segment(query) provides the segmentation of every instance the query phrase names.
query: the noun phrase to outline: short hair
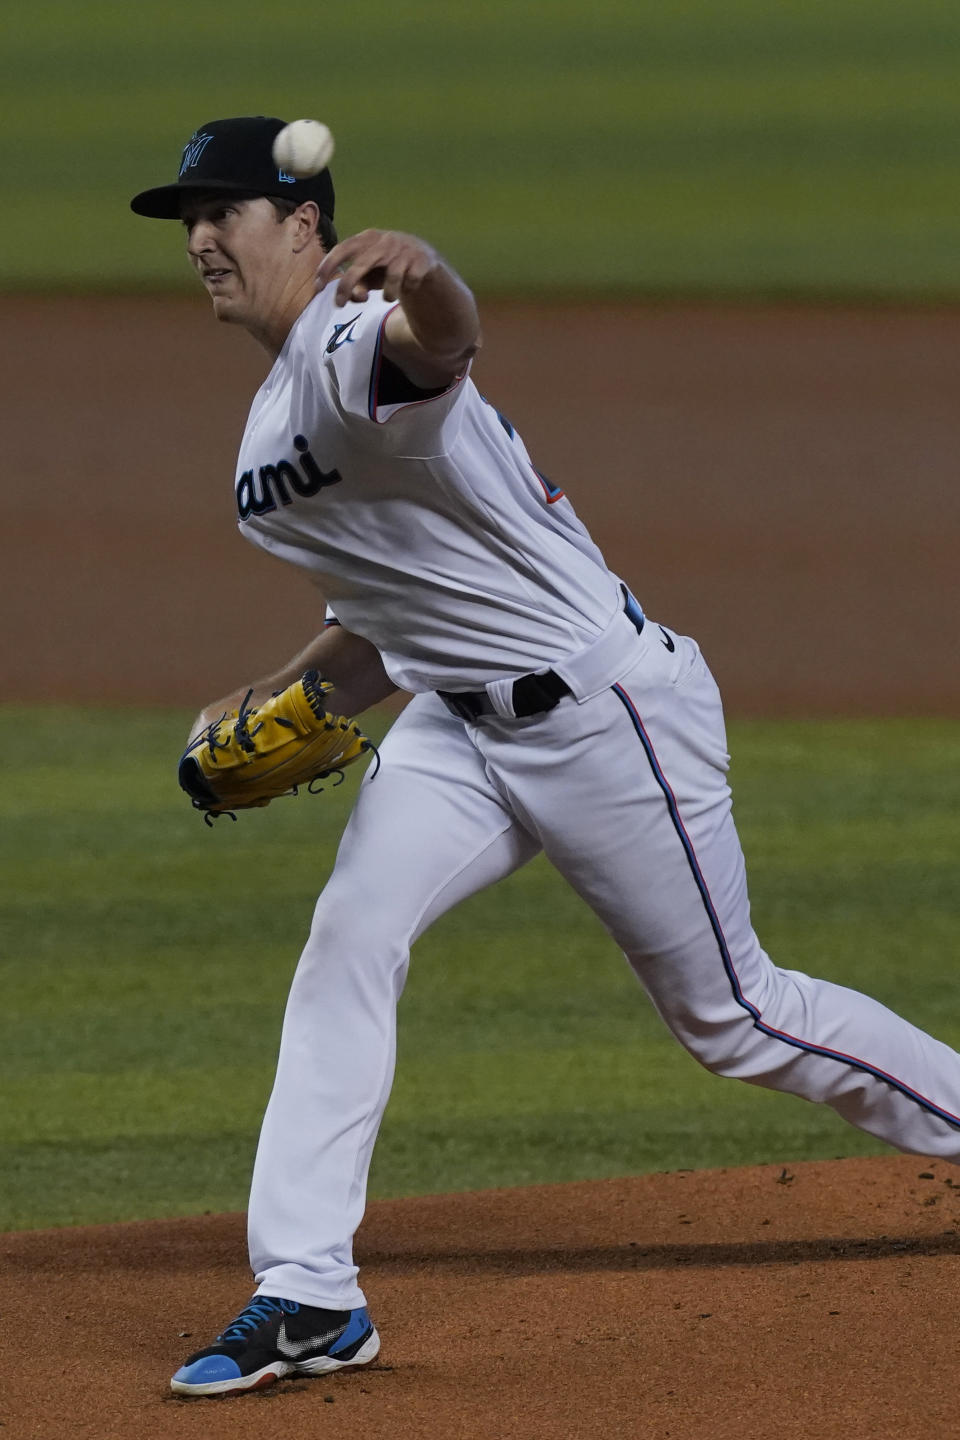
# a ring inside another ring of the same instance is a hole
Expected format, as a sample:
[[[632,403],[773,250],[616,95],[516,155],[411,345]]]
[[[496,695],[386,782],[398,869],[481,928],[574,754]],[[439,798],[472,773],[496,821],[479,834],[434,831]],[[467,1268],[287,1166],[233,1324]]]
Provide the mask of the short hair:
[[[332,220],[320,210],[318,222],[318,233],[325,251],[331,250],[337,243],[337,232]],[[276,213],[277,221],[281,223],[292,215],[299,208],[299,204],[286,198],[266,196]]]

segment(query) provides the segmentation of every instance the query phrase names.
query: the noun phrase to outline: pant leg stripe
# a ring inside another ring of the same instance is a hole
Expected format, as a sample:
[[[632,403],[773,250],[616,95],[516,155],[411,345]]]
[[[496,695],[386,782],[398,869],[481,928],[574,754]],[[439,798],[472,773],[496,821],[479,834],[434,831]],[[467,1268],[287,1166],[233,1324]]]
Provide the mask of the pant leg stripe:
[[[951,1125],[960,1127],[960,1118],[939,1106],[903,1082],[863,1060],[801,1039],[767,1025],[762,1021],[761,1012],[744,995],[714,906],[691,841],[684,826],[674,794],[662,770],[637,708],[622,686],[615,684],[611,688],[623,705],[641,742],[654,777],[665,798],[670,817],[685,852],[690,870],[698,889],[727,974],[735,1001],[751,1016],[754,1026],[761,1032],[799,1050],[834,1060],[871,1075],[891,1086],[906,1097]]]

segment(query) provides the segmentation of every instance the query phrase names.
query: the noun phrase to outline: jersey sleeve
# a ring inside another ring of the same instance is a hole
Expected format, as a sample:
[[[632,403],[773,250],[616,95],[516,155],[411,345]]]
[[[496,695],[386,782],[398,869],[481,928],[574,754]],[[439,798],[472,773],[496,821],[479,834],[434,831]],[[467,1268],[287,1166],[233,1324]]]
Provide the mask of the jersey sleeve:
[[[380,292],[373,292],[364,304],[342,307],[320,337],[322,345],[321,362],[327,367],[343,416],[367,431],[371,438],[380,431],[383,443],[395,442],[409,454],[435,455],[447,449],[459,426],[458,406],[470,365],[449,386],[438,390],[421,390],[404,379],[383,355],[384,331],[388,317],[397,303],[384,301]]]

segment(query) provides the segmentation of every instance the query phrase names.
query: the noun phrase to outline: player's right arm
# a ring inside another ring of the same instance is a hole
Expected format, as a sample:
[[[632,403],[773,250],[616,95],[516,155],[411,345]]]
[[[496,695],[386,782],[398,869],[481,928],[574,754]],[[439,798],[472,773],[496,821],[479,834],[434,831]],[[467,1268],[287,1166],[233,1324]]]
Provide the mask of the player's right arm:
[[[481,345],[480,323],[474,296],[463,280],[425,240],[402,232],[368,229],[339,243],[326,254],[317,273],[318,290],[335,283],[335,305],[365,302],[371,289],[381,289],[385,300],[399,302],[387,318],[384,335],[384,354],[396,364],[412,383],[423,388],[446,387],[460,377]]]
[[[338,625],[330,625],[301,651],[273,673],[255,681],[250,703],[256,705],[299,679],[305,671],[314,669],[333,683],[334,689],[327,701],[329,710],[351,717],[388,698],[397,688],[386,674],[379,652],[370,642]],[[196,719],[190,732],[191,739],[224,714],[237,710],[251,686],[247,684],[204,707]]]

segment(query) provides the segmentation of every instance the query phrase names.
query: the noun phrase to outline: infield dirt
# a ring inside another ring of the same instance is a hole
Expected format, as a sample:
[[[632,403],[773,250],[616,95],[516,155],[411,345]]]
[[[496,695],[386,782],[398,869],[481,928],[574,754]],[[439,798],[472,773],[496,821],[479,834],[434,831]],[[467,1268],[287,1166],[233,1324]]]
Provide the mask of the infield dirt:
[[[958,1434],[955,1383],[958,1326],[955,1299],[960,1278],[960,1187],[945,1164],[897,1157],[719,1171],[679,1172],[621,1180],[374,1203],[357,1243],[368,1298],[385,1343],[373,1367],[328,1378],[288,1381],[258,1394],[225,1400],[180,1400],[168,1391],[169,1374],[241,1305],[249,1289],[242,1215],[0,1236],[4,1272],[2,1428],[14,1440],[82,1436],[105,1440],[246,1440],[272,1433],[321,1440],[746,1440],[926,1440]]]

